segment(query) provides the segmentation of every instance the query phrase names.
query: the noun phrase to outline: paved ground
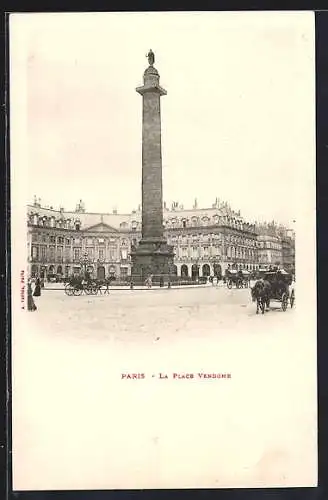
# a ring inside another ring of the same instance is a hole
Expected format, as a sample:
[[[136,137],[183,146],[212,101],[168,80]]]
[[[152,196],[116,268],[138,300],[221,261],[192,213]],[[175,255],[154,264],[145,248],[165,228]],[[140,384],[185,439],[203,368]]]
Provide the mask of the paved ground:
[[[300,319],[297,308],[282,312],[279,304],[275,304],[269,313],[257,316],[248,291],[211,287],[170,290],[113,290],[110,295],[69,297],[59,290],[45,290],[37,301],[38,311],[26,314],[27,328],[13,333],[13,359],[14,457],[14,479],[18,488],[68,489],[73,488],[216,487],[308,484],[313,478],[315,466],[315,344],[313,333],[300,328]],[[198,373],[230,373],[231,379],[200,379]],[[144,379],[122,380],[122,374],[146,374]],[[172,373],[194,375],[194,379],[172,378]],[[168,374],[168,379],[159,379],[159,373]]]
[[[85,295],[69,297],[61,290],[45,290],[40,298],[35,298],[39,311],[28,315],[29,323],[32,330],[42,332],[43,336],[48,335],[58,337],[62,336],[68,339],[85,338],[90,341],[105,339],[121,343],[132,343],[136,341],[138,346],[161,337],[162,343],[183,342],[188,338],[208,338],[212,335],[218,336],[229,331],[240,334],[244,332],[253,333],[281,326],[291,329],[295,311],[289,310],[283,313],[279,303],[272,303],[271,311],[263,318],[255,315],[256,306],[251,300],[249,289],[239,290],[207,286],[175,289],[129,290],[112,290],[109,295],[101,295],[93,296]]]

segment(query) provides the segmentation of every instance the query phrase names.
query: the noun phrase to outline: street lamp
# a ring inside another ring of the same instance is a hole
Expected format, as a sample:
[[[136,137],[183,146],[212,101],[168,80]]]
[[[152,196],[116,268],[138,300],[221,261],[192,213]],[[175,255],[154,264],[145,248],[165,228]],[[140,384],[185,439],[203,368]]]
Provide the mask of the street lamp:
[[[80,259],[80,263],[82,267],[84,274],[85,276],[87,271],[87,267],[91,262],[90,260],[87,252],[84,252],[81,258]]]

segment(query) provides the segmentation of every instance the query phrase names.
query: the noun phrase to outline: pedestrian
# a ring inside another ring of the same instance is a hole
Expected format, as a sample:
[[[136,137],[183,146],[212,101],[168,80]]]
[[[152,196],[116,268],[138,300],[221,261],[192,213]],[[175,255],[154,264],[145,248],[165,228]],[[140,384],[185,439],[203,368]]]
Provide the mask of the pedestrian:
[[[32,292],[32,288],[31,279],[29,279],[28,282],[27,294],[28,298],[28,311],[35,311],[37,308],[34,302]]]
[[[154,276],[150,275],[149,274],[147,281],[147,286],[149,289],[152,288],[152,277]]]
[[[33,295],[38,297],[41,296],[41,282],[39,276],[36,277],[34,292]]]
[[[164,287],[164,279],[162,275],[161,274],[160,281],[160,287]]]

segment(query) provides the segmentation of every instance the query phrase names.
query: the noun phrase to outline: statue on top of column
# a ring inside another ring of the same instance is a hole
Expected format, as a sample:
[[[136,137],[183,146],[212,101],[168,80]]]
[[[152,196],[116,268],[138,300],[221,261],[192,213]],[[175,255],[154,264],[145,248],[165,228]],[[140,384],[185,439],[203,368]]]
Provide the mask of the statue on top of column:
[[[154,65],[155,59],[155,55],[151,48],[146,56],[148,59],[149,65],[152,66]]]

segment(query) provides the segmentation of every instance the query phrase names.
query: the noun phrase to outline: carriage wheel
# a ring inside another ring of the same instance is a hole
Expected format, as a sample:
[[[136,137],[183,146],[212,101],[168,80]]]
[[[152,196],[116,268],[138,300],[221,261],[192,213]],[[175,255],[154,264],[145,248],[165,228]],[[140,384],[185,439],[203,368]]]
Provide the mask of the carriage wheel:
[[[291,308],[293,308],[295,301],[295,293],[293,289],[290,297],[290,304]]]
[[[228,279],[227,284],[228,289],[231,289],[232,287],[232,282],[233,281],[229,280]]]
[[[92,292],[92,290],[91,286],[88,286],[84,287],[84,292],[88,295],[90,295]]]
[[[288,297],[286,293],[283,293],[281,301],[282,301],[281,304],[282,310],[285,312],[287,308],[288,304]]]
[[[74,288],[73,292],[75,296],[79,296],[81,295],[83,290],[82,288],[76,288],[78,287]]]
[[[91,294],[93,295],[97,295],[98,291],[98,287],[96,286],[92,286],[91,289]]]
[[[65,292],[68,296],[72,296],[73,295],[74,289],[72,285],[68,284],[66,284],[65,287]]]

